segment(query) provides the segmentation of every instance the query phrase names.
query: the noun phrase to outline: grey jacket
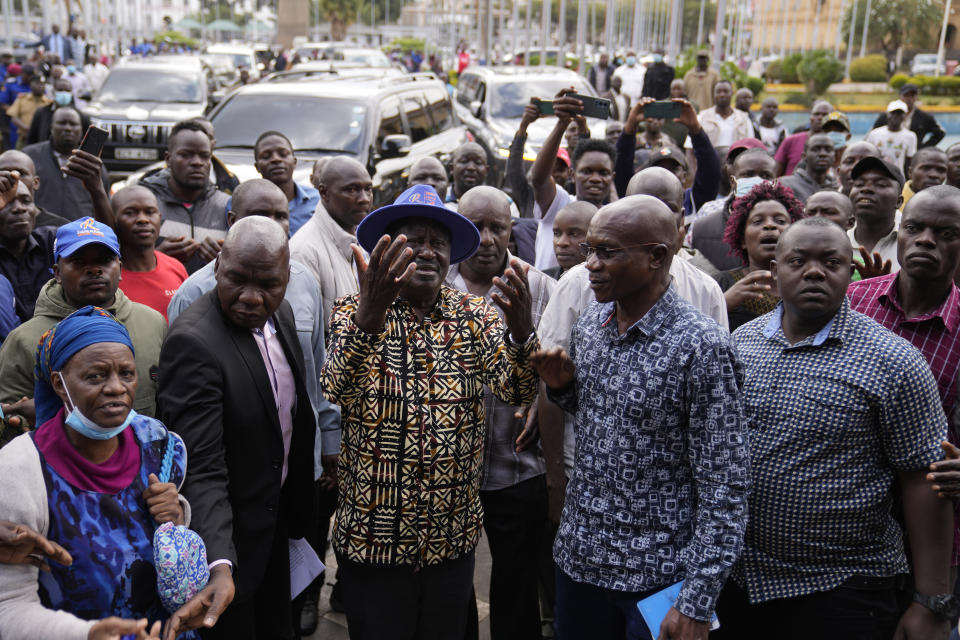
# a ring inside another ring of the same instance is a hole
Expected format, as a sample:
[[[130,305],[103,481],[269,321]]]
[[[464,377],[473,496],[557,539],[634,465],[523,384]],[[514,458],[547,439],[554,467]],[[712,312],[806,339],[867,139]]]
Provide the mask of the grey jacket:
[[[161,238],[184,236],[199,242],[210,236],[221,241],[225,236],[227,227],[226,213],[229,196],[219,190],[210,182],[200,198],[188,206],[174,195],[168,184],[170,173],[167,168],[141,179],[140,184],[153,192],[157,198],[160,212],[163,220],[160,231]],[[206,261],[196,253],[185,265],[191,274],[205,265]]]

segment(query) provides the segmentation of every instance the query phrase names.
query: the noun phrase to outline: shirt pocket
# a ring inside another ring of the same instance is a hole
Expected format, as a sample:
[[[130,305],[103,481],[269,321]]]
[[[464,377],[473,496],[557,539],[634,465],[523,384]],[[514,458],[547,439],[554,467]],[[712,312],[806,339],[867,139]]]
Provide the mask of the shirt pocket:
[[[799,391],[799,410],[795,412],[795,420],[798,427],[802,432],[818,438],[836,442],[856,433],[861,433],[868,429],[870,423],[871,407],[861,388],[850,382],[822,377],[811,377],[804,380]]]

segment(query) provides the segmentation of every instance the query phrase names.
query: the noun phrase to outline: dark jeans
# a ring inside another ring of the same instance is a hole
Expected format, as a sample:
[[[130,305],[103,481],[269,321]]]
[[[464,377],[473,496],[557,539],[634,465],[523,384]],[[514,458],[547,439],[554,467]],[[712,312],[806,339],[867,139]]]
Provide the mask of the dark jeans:
[[[637,607],[638,601],[659,590],[655,589],[647,592],[622,592],[598,587],[575,581],[558,567],[556,571],[556,591],[555,628],[557,640],[654,640]]]
[[[545,475],[540,475],[504,489],[493,491],[480,491],[480,497],[484,512],[484,524],[492,559],[490,586],[490,628],[492,640],[527,640],[540,637],[540,619],[538,589],[538,550],[545,526],[547,501]]]
[[[781,640],[891,640],[899,620],[899,611],[894,587],[862,588],[843,585],[830,591],[814,593],[794,598],[779,599],[751,605],[748,601],[746,592],[729,579],[718,600],[717,613],[721,628],[710,634],[711,640],[766,640],[770,638]]]
[[[469,599],[473,586],[474,553],[470,552],[462,557],[419,569],[412,567],[389,567],[366,565],[350,561],[338,554],[339,575],[349,632],[351,640],[463,640],[467,621]]]

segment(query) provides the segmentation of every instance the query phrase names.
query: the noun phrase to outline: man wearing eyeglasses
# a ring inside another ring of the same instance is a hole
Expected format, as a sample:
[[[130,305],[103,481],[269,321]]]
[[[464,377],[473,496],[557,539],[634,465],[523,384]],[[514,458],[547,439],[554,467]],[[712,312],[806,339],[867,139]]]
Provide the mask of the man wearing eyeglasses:
[[[718,595],[742,546],[750,475],[745,421],[740,395],[743,373],[727,333],[680,297],[669,273],[678,232],[675,215],[663,202],[649,195],[635,195],[604,207],[593,218],[583,247],[594,302],[581,315],[571,336],[570,354],[558,346],[530,356],[553,401],[576,415],[576,460],[554,548],[557,571],[557,628],[561,638],[652,639],[658,630],[648,629],[637,607],[639,601],[683,580],[678,596],[659,629],[660,636],[680,640],[706,640]]]

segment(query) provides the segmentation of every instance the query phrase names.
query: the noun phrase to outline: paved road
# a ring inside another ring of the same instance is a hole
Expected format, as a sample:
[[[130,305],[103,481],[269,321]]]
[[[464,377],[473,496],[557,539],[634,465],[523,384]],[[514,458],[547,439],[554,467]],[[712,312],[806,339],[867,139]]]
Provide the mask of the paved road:
[[[488,599],[491,559],[485,536],[482,536],[476,552],[476,567],[474,580],[480,624],[479,635],[480,640],[489,640],[490,636],[488,615],[489,609]],[[328,579],[328,583],[322,589],[319,606],[320,620],[316,632],[306,640],[348,640],[346,621],[344,614],[333,612],[329,606],[329,597],[332,580]],[[323,562],[327,567],[327,576],[335,575],[336,559],[330,550]]]

